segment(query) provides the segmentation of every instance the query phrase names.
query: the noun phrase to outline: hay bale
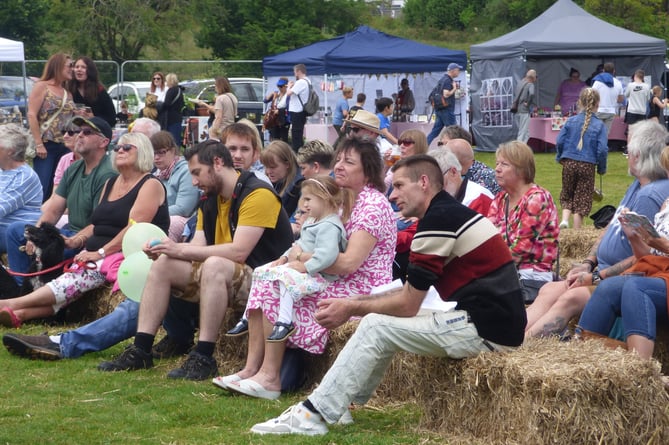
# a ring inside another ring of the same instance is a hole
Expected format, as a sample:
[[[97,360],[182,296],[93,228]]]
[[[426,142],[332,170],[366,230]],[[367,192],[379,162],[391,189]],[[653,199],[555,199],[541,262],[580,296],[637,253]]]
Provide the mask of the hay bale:
[[[114,309],[125,297],[121,291],[113,292],[111,284],[108,284],[99,288],[87,292],[77,300],[65,308],[65,321],[68,323],[79,323],[83,324],[88,323],[104,316],[113,311]]]
[[[369,405],[382,407],[400,403],[417,403],[423,412],[420,427],[455,437],[462,437],[465,444],[477,440],[500,444],[597,443],[623,444],[632,443],[660,444],[669,442],[669,398],[660,379],[660,365],[655,361],[645,361],[630,353],[606,349],[598,342],[562,342],[552,339],[530,341],[518,350],[507,354],[485,353],[467,360],[449,360],[406,353],[397,353]],[[350,322],[332,332],[330,344],[314,374],[321,374],[326,371],[357,326],[357,322]]]
[[[559,238],[560,252],[560,268],[559,273],[561,277],[565,277],[573,263],[580,263],[588,254],[598,238],[601,234],[603,230],[592,227],[584,227],[580,229],[561,229]]]

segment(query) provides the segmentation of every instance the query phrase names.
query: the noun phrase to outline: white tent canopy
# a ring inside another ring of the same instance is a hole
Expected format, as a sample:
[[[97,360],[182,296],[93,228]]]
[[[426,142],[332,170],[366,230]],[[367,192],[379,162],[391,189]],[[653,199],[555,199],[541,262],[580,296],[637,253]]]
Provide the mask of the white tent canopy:
[[[24,46],[22,42],[15,41],[0,37],[0,61],[5,62],[24,62]]]

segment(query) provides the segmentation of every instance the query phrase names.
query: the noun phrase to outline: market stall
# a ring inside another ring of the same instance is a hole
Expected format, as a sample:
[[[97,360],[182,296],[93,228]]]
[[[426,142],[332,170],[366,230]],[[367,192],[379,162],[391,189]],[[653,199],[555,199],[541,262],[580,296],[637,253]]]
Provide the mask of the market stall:
[[[293,79],[293,66],[299,63],[306,64],[309,78],[320,96],[322,111],[311,118],[309,122],[317,125],[329,123],[332,111],[344,85],[354,87],[354,95],[361,92],[367,95],[365,110],[375,111],[374,100],[379,97],[390,97],[398,91],[401,79],[407,77],[415,98],[416,106],[414,110],[415,120],[427,120],[432,111],[427,100],[429,93],[443,75],[448,64],[454,62],[466,67],[466,52],[427,45],[383,33],[366,26],[360,26],[356,30],[340,36],[263,59],[263,74],[268,80],[267,86],[272,89],[281,75]],[[462,125],[467,126],[467,97],[457,101],[456,115]],[[459,77],[462,87],[466,92],[466,77],[464,69]]]
[[[530,23],[508,34],[484,43],[471,46],[472,73],[470,87],[472,114],[472,128],[479,149],[492,151],[502,142],[514,139],[518,131],[509,108],[515,96],[515,87],[529,68],[537,71],[537,103],[539,107],[552,108],[559,83],[566,78],[571,67],[578,69],[584,81],[593,72],[598,64],[611,61],[616,65],[616,76],[628,78],[638,69],[643,69],[652,85],[661,83],[667,44],[664,40],[638,34],[610,24],[588,13],[570,0],[559,0]]]

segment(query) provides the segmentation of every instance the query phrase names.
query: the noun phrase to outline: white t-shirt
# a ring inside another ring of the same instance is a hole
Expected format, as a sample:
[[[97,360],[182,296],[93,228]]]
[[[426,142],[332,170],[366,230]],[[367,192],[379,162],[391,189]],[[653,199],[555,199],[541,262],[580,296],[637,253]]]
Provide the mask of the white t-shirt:
[[[609,87],[604,83],[596,80],[593,85],[593,89],[597,90],[600,96],[600,100],[599,107],[597,111],[601,113],[616,113],[618,105],[618,96],[623,96],[623,88],[621,83],[617,78],[613,78],[614,87]]]
[[[308,78],[303,78],[296,81],[292,89],[292,94],[289,103],[288,112],[303,112],[303,106],[302,104],[307,102],[309,95],[309,86],[310,82]]]

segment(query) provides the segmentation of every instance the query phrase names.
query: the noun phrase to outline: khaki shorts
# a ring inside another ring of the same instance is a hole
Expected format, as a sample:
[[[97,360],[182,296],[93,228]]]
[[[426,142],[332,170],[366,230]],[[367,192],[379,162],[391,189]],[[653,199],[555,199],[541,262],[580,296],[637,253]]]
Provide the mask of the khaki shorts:
[[[245,264],[234,263],[233,279],[227,284],[228,306],[235,311],[244,311],[246,306],[252,279],[252,275],[253,269]],[[189,283],[184,291],[173,290],[173,295],[178,298],[197,303],[200,299],[200,286],[202,262],[193,262]]]

